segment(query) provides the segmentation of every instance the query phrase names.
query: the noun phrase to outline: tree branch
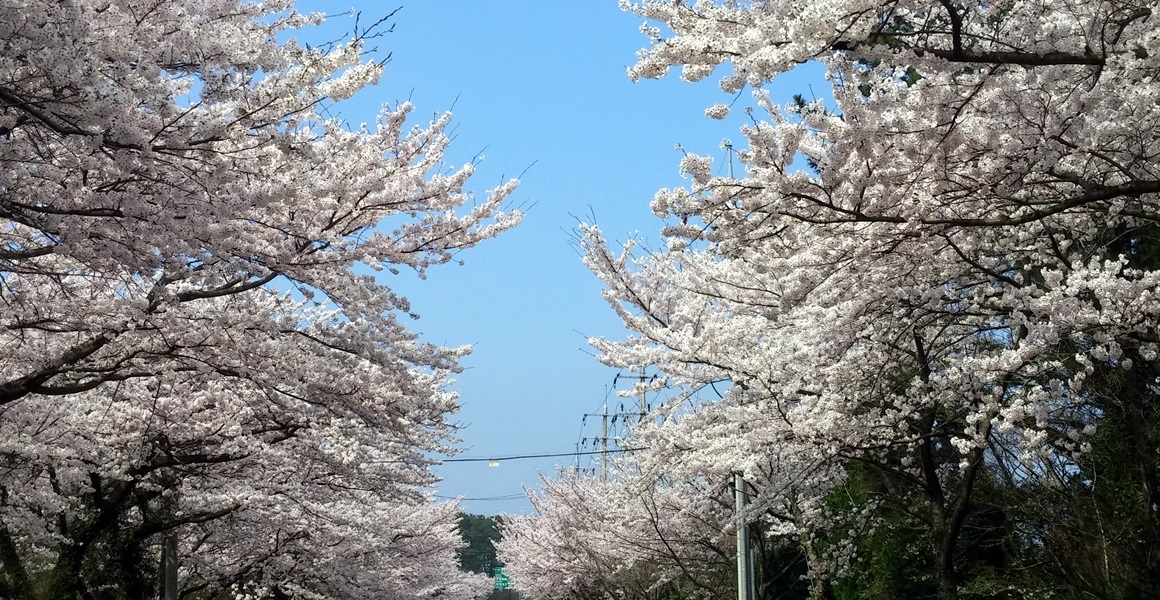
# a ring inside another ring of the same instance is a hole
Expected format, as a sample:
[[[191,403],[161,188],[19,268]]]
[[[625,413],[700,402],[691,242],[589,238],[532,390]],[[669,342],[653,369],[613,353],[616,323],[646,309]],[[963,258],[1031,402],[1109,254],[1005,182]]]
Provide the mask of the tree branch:
[[[0,406],[14,401],[34,391],[53,377],[61,373],[65,367],[85,359],[106,345],[116,337],[114,333],[104,332],[67,350],[44,367],[34,372],[19,378],[0,384]]]

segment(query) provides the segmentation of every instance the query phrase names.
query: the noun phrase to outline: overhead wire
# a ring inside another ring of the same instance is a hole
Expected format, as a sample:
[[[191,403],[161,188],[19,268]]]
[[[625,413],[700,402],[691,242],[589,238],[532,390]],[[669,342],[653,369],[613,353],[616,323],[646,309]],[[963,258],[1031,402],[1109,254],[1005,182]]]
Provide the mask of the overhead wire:
[[[649,449],[643,446],[639,447],[618,448],[586,451],[579,450],[586,440],[584,433],[586,418],[590,414],[585,414],[580,429],[575,451],[571,452],[524,454],[503,456],[445,458],[437,462],[442,463],[460,463],[483,462],[496,463],[504,461],[550,458],[575,457],[632,453]],[[519,499],[525,497],[523,493],[504,496],[484,497],[477,498],[434,495],[437,499],[461,499],[467,501],[495,501]],[[618,373],[614,379],[612,387],[605,387],[605,397],[601,406],[606,407],[615,385],[621,374]],[[721,396],[714,384],[712,390]],[[704,384],[697,388],[694,392],[704,388]],[[397,462],[395,461],[380,461],[384,462]],[[690,395],[684,399],[689,399]],[[579,465],[577,460],[577,470]]]
[[[460,462],[482,462],[546,458],[567,457],[589,455],[609,454],[635,452],[647,449],[646,447],[633,447],[629,448],[624,448],[605,450],[567,452],[557,453],[531,454],[507,456],[449,458],[439,461],[443,463]]]
[[[524,493],[519,493],[502,496],[482,497],[466,497],[456,496],[434,495],[435,498],[449,500],[476,501],[502,501],[519,499],[523,499],[528,496]]]

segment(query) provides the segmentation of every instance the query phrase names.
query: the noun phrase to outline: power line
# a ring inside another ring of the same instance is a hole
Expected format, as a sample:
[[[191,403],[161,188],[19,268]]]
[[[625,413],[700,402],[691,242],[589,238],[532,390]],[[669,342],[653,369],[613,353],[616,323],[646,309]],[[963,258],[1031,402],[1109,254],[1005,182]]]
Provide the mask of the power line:
[[[484,462],[543,458],[570,457],[587,455],[623,453],[642,451],[648,448],[643,447],[634,447],[609,450],[581,451],[558,453],[535,454],[506,456],[451,458],[443,459],[439,462],[447,463],[454,462]]]
[[[482,497],[475,498],[469,497],[438,495],[434,495],[435,498],[450,500],[477,501],[502,501],[519,499],[523,499],[527,497],[527,495],[523,493],[513,494],[504,496]]]

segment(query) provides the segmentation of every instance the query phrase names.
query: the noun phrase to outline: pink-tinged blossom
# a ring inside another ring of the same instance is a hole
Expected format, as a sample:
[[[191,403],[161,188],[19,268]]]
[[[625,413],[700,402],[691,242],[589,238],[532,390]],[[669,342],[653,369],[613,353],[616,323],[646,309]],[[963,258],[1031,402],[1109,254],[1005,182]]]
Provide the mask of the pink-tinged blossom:
[[[892,487],[893,501],[927,520],[942,570],[932,576],[940,598],[957,598],[953,548],[971,509],[972,486],[989,469],[1014,480],[1073,477],[1107,406],[1155,399],[1156,332],[1160,326],[1160,268],[1151,257],[1160,197],[1160,105],[1158,31],[1152,9],[1114,2],[923,3],[852,0],[781,2],[643,0],[621,5],[647,20],[648,48],[640,52],[629,76],[658,79],[677,66],[691,80],[722,66],[721,87],[733,94],[748,86],[767,116],[741,128],[748,146],[738,151],[739,177],[714,176],[709,158],[688,154],[679,165],[688,187],[657,192],[650,208],[666,220],[664,252],[610,248],[597,228],[584,229],[585,263],[606,284],[605,297],[633,334],[628,340],[592,340],[603,362],[622,369],[654,364],[675,385],[731,384],[730,393],[687,418],[641,434],[651,445],[641,464],[651,478],[739,470],[749,474],[790,454],[805,465],[776,471],[775,485],[761,487],[756,503],[782,515],[790,499],[798,508],[793,526],[814,526],[839,547],[849,524],[832,522],[819,501],[843,482],[845,465],[862,465]],[[777,75],[811,59],[826,65],[834,101],[775,106],[765,91]],[[851,557],[814,555],[810,567],[819,580],[838,575]],[[1138,382],[1130,398],[1106,396],[1108,379]]]
[[[729,106],[725,104],[719,103],[710,107],[705,110],[705,115],[711,119],[720,120],[726,118],[729,113]]]
[[[357,38],[320,49],[285,38],[324,19],[295,12],[293,2],[86,0],[63,3],[36,0],[0,6],[0,315],[0,451],[7,462],[0,483],[0,544],[19,541],[4,563],[11,595],[25,597],[50,568],[58,597],[78,597],[107,570],[98,564],[72,567],[58,560],[68,548],[101,548],[84,560],[135,552],[155,567],[164,535],[178,534],[182,589],[329,598],[375,595],[468,598],[485,593],[482,579],[457,572],[454,505],[436,503],[422,490],[433,484],[432,456],[452,452],[456,396],[445,388],[469,348],[443,348],[421,341],[404,323],[415,313],[407,300],[366,274],[364,269],[424,271],[515,225],[521,216],[504,208],[516,182],[503,183],[479,199],[466,189],[473,167],[446,168],[450,114],[416,121],[411,104],[384,106],[376,121],[357,129],[328,116],[327,107],[380,80],[382,65],[366,59],[364,40]],[[114,548],[110,530],[126,532]]]

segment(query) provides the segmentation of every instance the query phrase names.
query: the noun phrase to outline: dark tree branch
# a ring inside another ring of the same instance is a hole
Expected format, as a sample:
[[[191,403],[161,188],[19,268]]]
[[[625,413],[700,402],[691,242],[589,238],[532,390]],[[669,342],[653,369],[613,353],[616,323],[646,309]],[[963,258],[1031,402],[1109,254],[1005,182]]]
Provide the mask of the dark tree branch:
[[[8,250],[0,249],[0,260],[21,260],[49,255],[53,253],[53,246],[44,246],[36,248],[32,248],[21,250]]]
[[[53,377],[61,373],[66,366],[74,364],[86,358],[99,350],[115,338],[116,334],[104,332],[67,350],[39,370],[19,378],[0,384],[0,406],[7,404],[37,390]]]

